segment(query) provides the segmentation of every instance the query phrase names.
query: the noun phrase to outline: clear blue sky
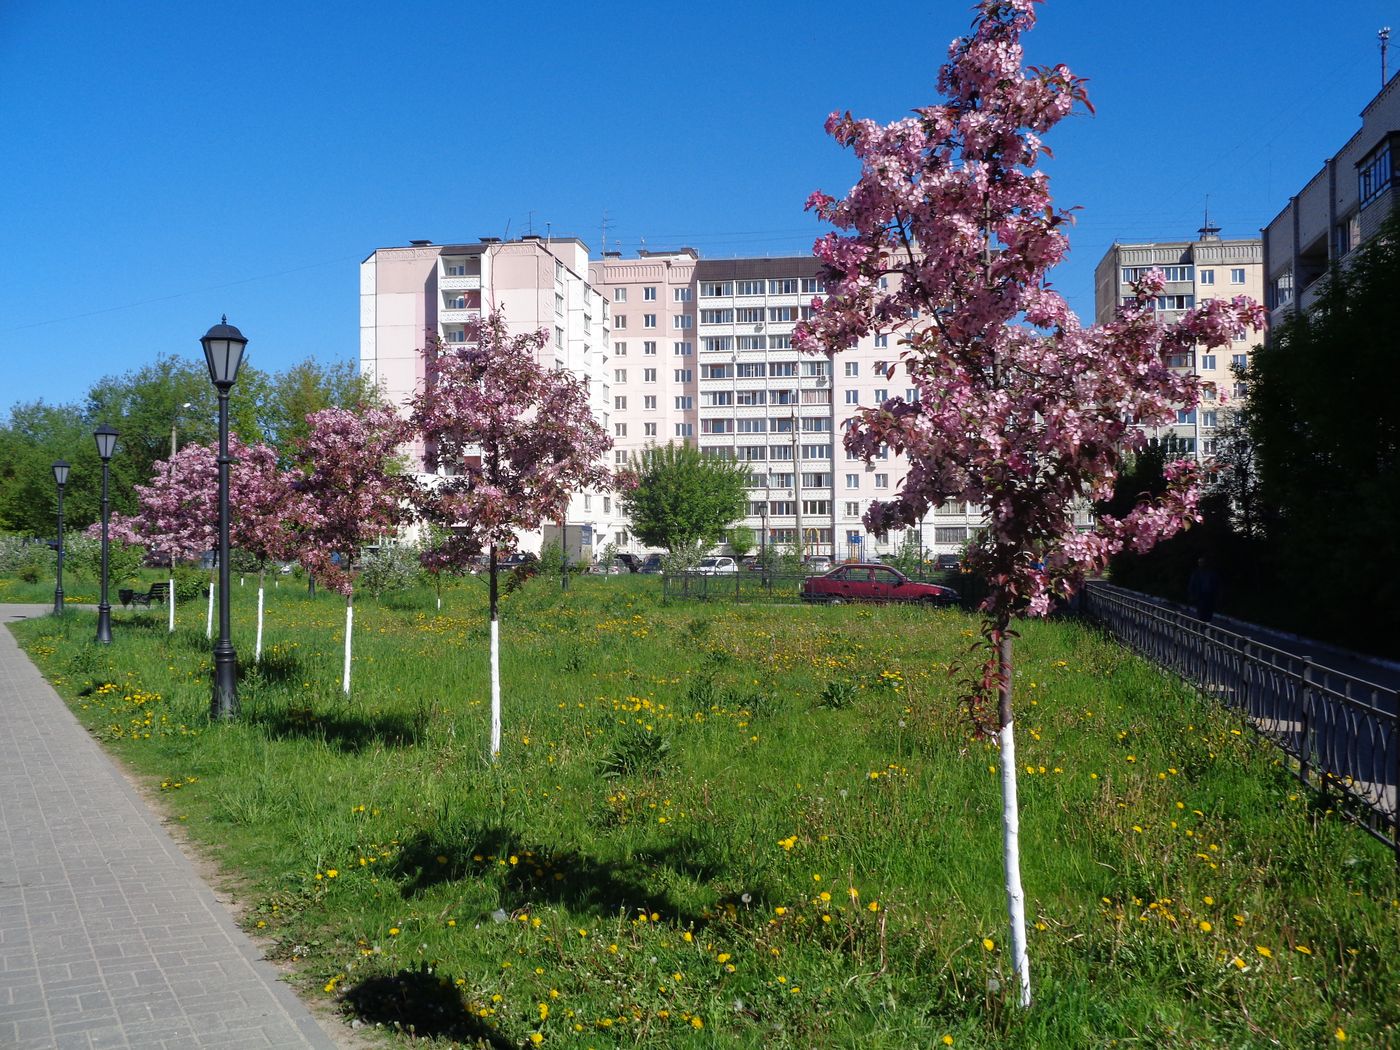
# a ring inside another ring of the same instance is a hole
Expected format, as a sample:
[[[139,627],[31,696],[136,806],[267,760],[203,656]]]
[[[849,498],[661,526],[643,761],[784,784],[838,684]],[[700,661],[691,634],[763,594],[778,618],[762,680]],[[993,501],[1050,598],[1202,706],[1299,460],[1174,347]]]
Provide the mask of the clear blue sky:
[[[970,2],[882,2],[571,4],[198,3],[1,0],[0,18],[0,413],[19,400],[77,400],[97,377],[138,367],[164,352],[198,357],[198,337],[224,313],[250,337],[250,361],[274,371],[304,357],[350,360],[358,355],[358,262],[375,248],[423,237],[440,242],[533,231],[576,234],[598,253],[605,214],[610,248],[693,246],[705,255],[806,254],[818,229],[801,205],[812,188],[844,193],[856,169],[821,129],[833,108],[888,121],[935,100],[933,81],[949,41],[969,24]],[[1082,316],[1092,315],[1092,268],[1112,241],[1193,237],[1206,202],[1227,236],[1252,236],[1359,126],[1359,111],[1379,89],[1378,27],[1400,19],[1396,0],[1181,0],[1166,6],[1103,0],[1047,0],[1027,44],[1032,63],[1064,62],[1087,78],[1098,116],[1077,115],[1050,135],[1056,203],[1081,206],[1070,259],[1053,278]]]

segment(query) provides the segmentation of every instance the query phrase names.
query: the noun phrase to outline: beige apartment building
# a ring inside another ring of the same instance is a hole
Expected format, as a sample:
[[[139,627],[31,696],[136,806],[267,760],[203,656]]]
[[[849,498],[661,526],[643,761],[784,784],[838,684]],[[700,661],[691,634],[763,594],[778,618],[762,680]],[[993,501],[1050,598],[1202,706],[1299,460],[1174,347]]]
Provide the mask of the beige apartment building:
[[[1263,301],[1263,254],[1260,239],[1221,239],[1219,229],[1207,223],[1199,232],[1198,240],[1127,244],[1115,243],[1097,264],[1095,272],[1095,319],[1099,324],[1111,319],[1120,305],[1133,298],[1133,284],[1150,269],[1162,269],[1167,285],[1154,306],[1164,320],[1177,320],[1185,310],[1212,299],[1230,299],[1240,295]],[[1175,425],[1159,429],[1153,437],[1174,439],[1199,459],[1216,453],[1216,430],[1226,413],[1246,395],[1245,385],[1236,377],[1233,369],[1247,365],[1251,349],[1262,337],[1259,332],[1240,330],[1228,346],[1197,354],[1182,355],[1168,362],[1177,369],[1195,371],[1201,378],[1202,401],[1195,411],[1180,410]]]

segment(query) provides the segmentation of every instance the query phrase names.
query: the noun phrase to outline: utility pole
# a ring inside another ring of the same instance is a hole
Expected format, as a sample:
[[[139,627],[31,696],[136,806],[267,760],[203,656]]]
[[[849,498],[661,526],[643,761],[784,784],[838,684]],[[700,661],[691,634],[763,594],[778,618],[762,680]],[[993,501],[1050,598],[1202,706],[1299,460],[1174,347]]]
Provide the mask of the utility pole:
[[[1384,87],[1388,78],[1387,60],[1388,42],[1391,32],[1391,28],[1387,26],[1379,29],[1378,36],[1380,45],[1381,63],[1381,86]]]
[[[793,460],[793,481],[796,551],[800,564],[803,554],[803,526],[801,492],[801,475],[799,433],[799,418],[798,409],[796,405],[791,412]],[[797,396],[800,402],[800,379],[799,379]]]

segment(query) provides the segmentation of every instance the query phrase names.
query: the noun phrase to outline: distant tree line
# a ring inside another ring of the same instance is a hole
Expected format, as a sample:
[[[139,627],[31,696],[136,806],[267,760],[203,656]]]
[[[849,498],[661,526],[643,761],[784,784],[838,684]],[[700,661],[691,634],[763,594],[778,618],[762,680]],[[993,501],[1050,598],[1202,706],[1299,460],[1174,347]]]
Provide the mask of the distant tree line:
[[[55,527],[55,487],[50,464],[61,458],[73,464],[65,494],[65,522],[79,529],[98,519],[100,499],[100,464],[92,434],[97,425],[108,422],[120,432],[118,451],[110,462],[113,511],[127,515],[137,510],[134,486],[150,480],[153,462],[169,457],[172,423],[176,425],[178,445],[217,441],[217,399],[203,362],[166,355],[145,367],[95,382],[80,401],[55,405],[40,401],[15,404],[0,427],[0,530],[51,536]],[[274,374],[245,365],[231,394],[231,430],[247,444],[265,443],[284,453],[307,435],[306,416],[319,410],[374,401],[376,392],[350,362],[322,363],[309,359]]]
[[[1219,431],[1212,489],[1202,503],[1203,523],[1143,556],[1120,556],[1111,569],[1119,583],[1182,600],[1191,568],[1202,555],[1214,561],[1223,578],[1222,612],[1380,655],[1400,656],[1400,636],[1374,625],[1400,622],[1400,354],[1397,350],[1395,303],[1400,300],[1400,212],[1375,237],[1327,275],[1312,309],[1292,313],[1237,377],[1247,385],[1247,397]],[[1162,466],[1173,450],[1161,444],[1143,454],[1117,487],[1122,499],[1160,484]]]

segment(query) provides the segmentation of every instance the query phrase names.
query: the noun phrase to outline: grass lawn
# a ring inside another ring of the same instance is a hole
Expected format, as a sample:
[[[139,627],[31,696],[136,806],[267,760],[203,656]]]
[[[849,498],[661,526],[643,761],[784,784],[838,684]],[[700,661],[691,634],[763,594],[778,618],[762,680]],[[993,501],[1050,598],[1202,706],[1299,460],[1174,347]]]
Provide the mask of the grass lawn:
[[[91,612],[15,625],[23,644],[97,737],[164,792],[170,813],[242,884],[248,919],[274,956],[294,961],[305,996],[340,999],[349,1014],[465,1045],[591,1047],[1218,1047],[1390,1046],[1400,1022],[1400,893],[1394,856],[1306,791],[1252,734],[1101,636],[1075,623],[1029,623],[1017,644],[1023,864],[1036,1006],[1017,1010],[1007,962],[996,751],[970,738],[948,670],[976,639],[976,622],[955,610],[660,604],[656,578],[531,582],[502,602],[505,747],[499,763],[485,761],[489,711],[484,584],[468,580],[448,591],[439,615],[429,591],[356,604],[353,697],[340,694],[343,601],[291,586],[269,591],[263,666],[243,668],[240,723],[208,724],[210,657],[201,603],[184,604],[176,635],[165,633],[164,611],[114,614],[114,645],[95,647]],[[234,589],[235,647],[251,660],[255,590]]]

